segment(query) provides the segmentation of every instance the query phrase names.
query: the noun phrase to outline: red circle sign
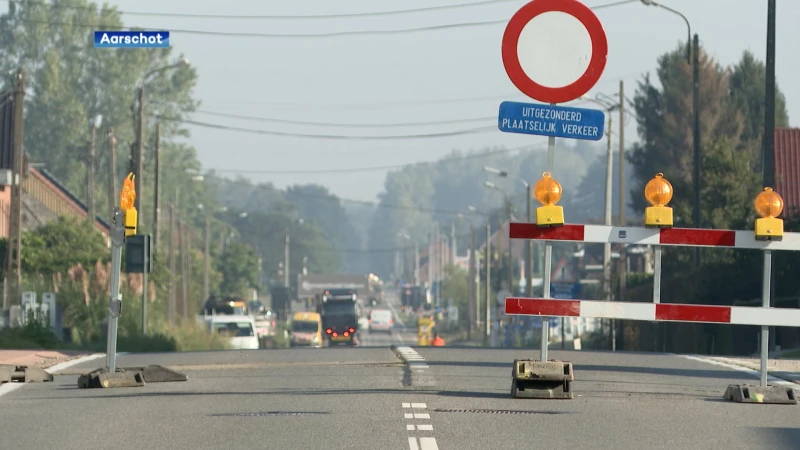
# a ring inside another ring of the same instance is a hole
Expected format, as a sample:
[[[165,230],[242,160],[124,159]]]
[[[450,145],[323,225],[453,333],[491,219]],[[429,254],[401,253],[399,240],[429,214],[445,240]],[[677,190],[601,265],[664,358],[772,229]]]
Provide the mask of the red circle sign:
[[[502,42],[502,58],[505,69],[512,83],[524,94],[536,100],[547,103],[562,103],[577,99],[588,92],[596,84],[603,72],[607,61],[608,43],[603,26],[591,9],[576,0],[533,0],[518,10],[510,20],[505,30]],[[550,87],[537,83],[524,71],[519,59],[518,48],[520,37],[526,25],[539,15],[549,12],[561,12],[572,16],[584,26],[590,37],[592,50],[588,66],[583,74],[572,83],[561,87]]]

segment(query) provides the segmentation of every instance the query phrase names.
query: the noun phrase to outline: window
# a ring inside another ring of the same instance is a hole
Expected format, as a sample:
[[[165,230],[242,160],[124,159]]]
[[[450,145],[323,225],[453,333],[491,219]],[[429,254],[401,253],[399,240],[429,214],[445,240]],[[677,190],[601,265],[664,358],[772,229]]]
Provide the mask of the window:
[[[292,327],[292,331],[303,332],[317,332],[319,329],[319,325],[317,322],[307,321],[294,321]]]
[[[229,322],[225,323],[219,322],[213,324],[213,330],[218,333],[227,335],[231,337],[244,337],[255,336],[254,331],[251,323],[247,322]]]
[[[341,301],[339,302],[332,302],[324,303],[322,310],[324,314],[333,315],[356,315],[356,305],[351,301]]]

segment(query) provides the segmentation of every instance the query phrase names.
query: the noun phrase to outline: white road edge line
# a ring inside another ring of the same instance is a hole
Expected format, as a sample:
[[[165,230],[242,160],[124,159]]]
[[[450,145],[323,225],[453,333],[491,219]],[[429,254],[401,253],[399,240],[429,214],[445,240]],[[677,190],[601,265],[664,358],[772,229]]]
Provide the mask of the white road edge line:
[[[86,362],[105,357],[106,353],[98,353],[59,363],[44,370],[56,376],[58,371]],[[6,383],[0,384],[0,396],[7,394],[26,385],[27,383],[20,383],[15,382],[11,383]],[[117,357],[128,354],[126,351],[121,353],[117,353]]]
[[[674,355],[676,356],[691,360],[702,362],[746,373],[756,378],[760,378],[760,371],[745,367],[727,363],[698,356],[686,355]],[[800,385],[769,375],[768,376],[768,381],[780,385],[790,387],[796,390],[800,390]]]

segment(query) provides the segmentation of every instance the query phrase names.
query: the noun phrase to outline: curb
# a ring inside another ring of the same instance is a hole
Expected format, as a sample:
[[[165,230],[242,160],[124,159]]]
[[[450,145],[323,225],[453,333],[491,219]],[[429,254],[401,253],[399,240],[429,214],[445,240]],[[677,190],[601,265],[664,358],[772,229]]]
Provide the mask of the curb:
[[[757,379],[760,378],[760,371],[748,367],[729,359],[716,357],[713,359],[706,357],[694,355],[674,355],[682,358],[706,363],[746,373]],[[767,381],[779,385],[789,387],[800,392],[800,384],[793,381],[768,372]]]

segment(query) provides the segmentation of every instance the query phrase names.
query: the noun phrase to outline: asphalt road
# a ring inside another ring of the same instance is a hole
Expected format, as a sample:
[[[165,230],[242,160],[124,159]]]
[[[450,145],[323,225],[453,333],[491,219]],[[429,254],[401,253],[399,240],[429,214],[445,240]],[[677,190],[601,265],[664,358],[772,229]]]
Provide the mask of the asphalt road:
[[[77,375],[104,365],[102,358],[62,370],[53,383],[29,384],[0,396],[0,449],[243,449],[405,449],[410,450],[465,449],[606,449],[623,450],[666,449],[796,449],[800,440],[800,406],[735,404],[720,399],[728,383],[758,382],[745,372],[673,355],[550,351],[553,358],[573,361],[576,379],[574,400],[513,400],[509,396],[512,360],[538,356],[522,350],[441,347],[411,348],[400,343],[414,342],[412,332],[365,336],[364,346],[355,348],[279,349],[161,354],[120,354],[119,366],[161,364],[188,373],[188,382],[148,384],[144,387],[113,389],[77,389]]]

